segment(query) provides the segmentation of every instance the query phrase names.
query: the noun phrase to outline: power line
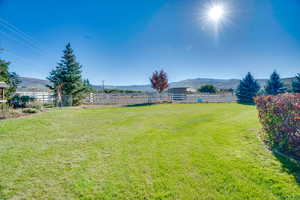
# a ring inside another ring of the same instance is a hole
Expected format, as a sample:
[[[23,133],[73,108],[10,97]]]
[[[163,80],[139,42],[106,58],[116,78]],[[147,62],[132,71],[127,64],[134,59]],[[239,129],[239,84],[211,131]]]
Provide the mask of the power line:
[[[38,42],[30,36],[22,31],[20,29],[1,18],[0,19],[0,26],[6,30],[6,34],[2,31],[2,34],[5,35],[10,38],[17,42],[20,42],[24,44],[28,47],[35,50],[36,51],[40,54],[45,54],[46,52],[42,49],[39,46],[39,42]],[[8,34],[7,32],[9,32],[13,34]]]
[[[22,40],[9,34],[6,32],[0,29],[0,34],[7,38],[16,42],[21,45],[25,46],[33,50],[40,55],[43,53],[38,49]]]
[[[33,38],[12,24],[5,20],[1,18],[0,19],[0,25],[4,26],[5,27],[11,31],[12,32],[13,32],[18,35],[25,40],[38,48],[39,44],[37,43],[40,43]]]
[[[0,35],[4,36],[6,38],[15,42],[19,45],[21,45],[32,50],[37,54],[40,56],[46,54],[44,50],[39,47],[39,42],[38,42],[30,36],[22,31],[18,28],[5,20],[0,18]],[[3,55],[7,54],[13,56],[17,63],[19,63],[24,66],[37,67],[38,65],[30,59],[25,58],[5,49],[4,49],[0,47],[0,52]],[[1,48],[2,49],[2,53],[1,50]]]

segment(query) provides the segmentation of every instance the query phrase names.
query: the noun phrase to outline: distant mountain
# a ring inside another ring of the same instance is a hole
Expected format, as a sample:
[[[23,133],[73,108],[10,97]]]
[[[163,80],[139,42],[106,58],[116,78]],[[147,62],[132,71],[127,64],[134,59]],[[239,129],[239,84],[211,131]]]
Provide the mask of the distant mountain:
[[[21,83],[19,86],[18,90],[25,91],[45,91],[49,89],[45,86],[51,83],[47,80],[40,79],[34,78],[24,77],[20,77]]]
[[[125,90],[142,91],[146,91],[148,92],[153,91],[153,90],[150,85],[133,85],[123,86],[119,86],[105,85],[105,89],[116,89]],[[102,90],[103,86],[95,86],[97,85],[93,86],[96,90]]]
[[[189,79],[177,82],[174,82],[169,85],[172,87],[190,87],[194,89],[197,89],[204,85],[209,84],[211,84],[220,89],[225,89],[236,88],[240,81],[241,80],[235,79],[217,79],[201,78],[198,78],[194,79]]]
[[[195,89],[197,89],[204,85],[208,84],[212,84],[213,85],[219,89],[229,89],[233,88],[233,89],[237,88],[238,85],[240,81],[239,79],[217,79],[201,78],[197,78],[195,79],[187,79],[182,81],[170,83],[170,88],[175,87],[189,87]],[[150,85],[132,85],[130,86],[105,86],[106,88],[117,89],[130,90],[149,91],[153,91],[153,90]],[[283,78],[282,80],[283,82],[286,87],[290,87],[293,78]],[[267,82],[267,79],[259,79],[257,80],[261,87],[265,86]],[[95,87],[99,88],[103,87],[97,86]]]
[[[170,87],[189,87],[195,89],[199,89],[202,85],[211,84],[215,86],[219,89],[228,89],[233,88],[235,89],[238,85],[240,81],[239,79],[217,79],[201,78],[198,78],[194,79],[187,79],[182,81],[170,83]],[[29,91],[43,91],[48,90],[46,86],[49,82],[50,81],[40,79],[24,77],[20,77],[22,82],[20,85],[18,90]],[[149,91],[147,92],[153,91],[153,90],[150,85],[137,85],[119,86],[105,85],[105,88],[112,89],[130,90],[143,91]],[[290,85],[293,79],[294,78],[284,78],[282,80],[286,86]],[[267,79],[258,79],[259,84],[263,87],[267,84]],[[97,89],[101,90],[103,86],[99,86],[95,85],[94,88]]]
[[[233,89],[237,88],[238,85],[240,81],[239,79],[214,79],[202,78],[199,78],[195,79],[189,79],[177,82],[171,83],[171,87],[190,87],[194,89],[197,89],[204,85],[208,84],[212,84],[213,85],[219,89],[229,89],[233,88]],[[293,79],[294,78],[283,78],[282,80],[285,86],[286,84],[286,86],[290,85]],[[257,80],[261,87],[264,87],[266,84],[267,83],[267,79],[257,79]]]

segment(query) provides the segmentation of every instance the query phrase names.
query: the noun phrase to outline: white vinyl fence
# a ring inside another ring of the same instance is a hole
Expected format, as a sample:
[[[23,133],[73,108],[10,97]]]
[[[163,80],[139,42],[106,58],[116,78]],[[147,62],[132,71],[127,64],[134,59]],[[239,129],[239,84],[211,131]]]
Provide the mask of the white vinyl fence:
[[[52,93],[48,92],[25,92],[17,91],[16,94],[20,96],[29,96],[35,98],[35,100],[44,104],[53,104],[54,102],[54,97]]]
[[[85,99],[84,104],[97,105],[131,105],[140,104],[163,103],[191,103],[226,102],[235,102],[238,100],[234,94],[213,94],[215,95],[209,94],[164,94],[160,95],[155,93],[134,93],[130,94],[126,93],[113,93],[109,94],[99,93],[90,93]],[[33,97],[38,101],[44,104],[54,104],[55,98],[52,93],[46,92],[17,92],[18,95],[23,96],[29,96]]]
[[[195,103],[216,102],[236,102],[236,96],[233,94],[217,94],[213,95],[207,94],[165,94],[161,95],[155,94],[143,94],[139,93],[135,94],[112,94],[94,93],[90,93],[85,100],[85,104],[100,105],[114,105],[112,104],[123,105],[145,104],[154,103],[161,103],[166,102],[173,103],[171,102],[178,103]]]
[[[203,103],[208,102],[206,103],[212,102],[216,103],[229,102],[236,102],[237,100],[236,96],[233,94],[171,94],[171,101],[174,102],[194,103]]]
[[[121,105],[127,105],[142,104],[146,104],[162,102],[170,102],[170,97],[167,95],[157,95],[137,93],[138,94],[124,94],[114,93],[110,94],[96,93],[92,93],[86,98],[84,103],[88,104],[97,105],[114,105],[112,104]]]

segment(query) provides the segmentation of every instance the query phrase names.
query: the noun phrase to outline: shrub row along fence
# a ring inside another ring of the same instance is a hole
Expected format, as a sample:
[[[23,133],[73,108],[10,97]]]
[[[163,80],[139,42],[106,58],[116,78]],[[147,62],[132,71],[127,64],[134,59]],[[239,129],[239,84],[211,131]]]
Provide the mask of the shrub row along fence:
[[[271,149],[279,151],[283,153],[290,154],[299,158],[300,158],[300,94],[283,94],[275,96],[268,96],[260,97],[256,98],[256,102],[259,113],[259,117],[262,124],[264,130],[261,135],[264,141]]]
[[[166,102],[171,103],[171,102],[182,103],[192,103],[213,102],[236,102],[236,96],[232,94],[218,94],[214,95],[202,94],[161,94],[163,95],[155,94],[143,94],[139,93],[135,94],[112,94],[94,93],[90,93],[85,100],[84,104],[101,105],[114,105],[112,104],[121,105],[131,105],[138,104],[161,103]]]
[[[43,104],[51,104],[51,105],[60,107],[63,106],[72,106],[73,104],[73,100],[72,95],[63,95],[60,100],[59,102],[53,94],[54,93],[46,92],[16,92],[17,95],[22,96],[28,96],[34,98],[34,101]]]
[[[43,104],[53,104],[55,101],[55,99],[52,93],[48,92],[21,92],[17,91],[16,94],[20,96],[28,96],[32,97],[37,101],[42,103]]]

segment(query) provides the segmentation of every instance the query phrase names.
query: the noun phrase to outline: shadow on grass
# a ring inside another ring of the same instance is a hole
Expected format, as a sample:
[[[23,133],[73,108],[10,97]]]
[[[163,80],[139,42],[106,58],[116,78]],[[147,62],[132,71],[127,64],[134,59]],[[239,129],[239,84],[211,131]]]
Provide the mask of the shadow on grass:
[[[294,176],[296,181],[297,181],[298,185],[300,185],[300,160],[286,155],[277,151],[273,151],[273,154],[282,164],[283,169],[290,174]]]
[[[252,106],[256,106],[256,104],[254,103],[249,103],[237,102],[238,104]]]
[[[123,107],[135,107],[148,106],[155,105],[155,103],[144,103],[142,104],[138,104],[126,105]]]

